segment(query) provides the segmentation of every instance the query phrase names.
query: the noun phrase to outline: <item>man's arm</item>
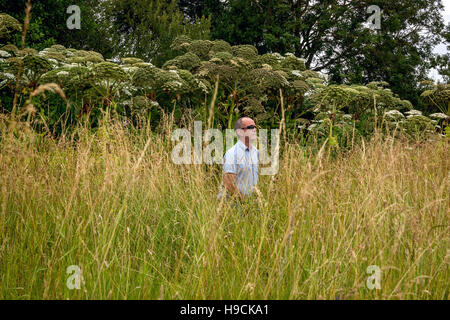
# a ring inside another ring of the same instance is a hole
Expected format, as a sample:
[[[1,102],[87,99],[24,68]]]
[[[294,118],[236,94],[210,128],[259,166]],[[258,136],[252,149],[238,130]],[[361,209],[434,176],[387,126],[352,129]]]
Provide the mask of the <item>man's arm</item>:
[[[224,176],[224,184],[227,190],[232,196],[237,195],[238,195],[241,200],[244,198],[243,196],[237,187],[235,183],[236,179],[236,174],[230,173],[225,173]]]

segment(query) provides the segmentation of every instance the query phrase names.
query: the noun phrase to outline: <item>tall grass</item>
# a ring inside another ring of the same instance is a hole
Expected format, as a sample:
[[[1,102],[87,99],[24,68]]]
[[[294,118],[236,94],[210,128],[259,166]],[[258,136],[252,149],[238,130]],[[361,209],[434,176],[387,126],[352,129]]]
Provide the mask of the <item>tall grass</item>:
[[[57,140],[35,132],[25,124],[5,118],[0,121],[0,299],[358,299],[448,299],[450,251],[449,232],[449,141],[445,139],[420,145],[412,145],[398,138],[382,139],[378,136],[335,158],[325,149],[317,154],[291,143],[284,147],[278,176],[260,178],[260,193],[240,206],[215,200],[221,177],[220,167],[178,166],[170,161],[171,143],[167,136],[155,134],[150,131],[128,132],[117,121],[102,125],[96,133],[81,126],[70,136],[63,136]],[[65,271],[71,264],[82,268],[84,281],[80,290],[69,290],[66,284],[69,275]],[[381,268],[381,289],[368,290],[366,268],[375,264]]]

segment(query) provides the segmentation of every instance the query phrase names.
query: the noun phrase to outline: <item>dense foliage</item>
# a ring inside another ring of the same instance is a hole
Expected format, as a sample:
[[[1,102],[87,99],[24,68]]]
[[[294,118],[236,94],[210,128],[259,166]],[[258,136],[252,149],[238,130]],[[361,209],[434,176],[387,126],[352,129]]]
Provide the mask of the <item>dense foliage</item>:
[[[102,0],[83,0],[79,1],[67,0],[40,0],[38,1],[32,1],[31,17],[27,35],[27,42],[29,46],[39,50],[43,49],[57,43],[81,49],[95,50],[108,56],[112,54],[112,47],[108,40],[108,34],[102,21],[96,19],[103,11]],[[0,0],[0,5],[1,11],[6,13],[13,17],[19,21],[24,21],[26,0]],[[74,29],[70,30],[67,29],[66,20],[71,16],[67,12],[67,8],[72,5],[76,5],[80,7],[81,13],[81,30]],[[14,43],[17,47],[20,43],[20,35],[15,36]]]
[[[183,34],[195,39],[209,39],[210,20],[203,17],[200,17],[188,22],[178,8],[176,0],[158,0],[154,1],[142,0],[113,0],[103,4],[104,12],[101,22],[109,30],[108,34],[112,37],[111,45],[114,55],[131,55],[151,61],[155,66],[161,66],[166,60],[174,57],[173,53],[170,49],[170,46],[175,37]]]
[[[105,59],[99,52],[67,48],[62,45],[53,45],[40,51],[28,48],[21,50],[11,44],[0,47],[0,93],[2,111],[11,111],[13,94],[18,91],[22,104],[33,107],[33,113],[38,113],[36,123],[58,132],[62,126],[67,126],[88,117],[94,127],[105,109],[126,117],[136,124],[149,124],[156,127],[164,116],[170,114],[174,124],[196,119],[207,121],[213,103],[213,126],[221,128],[231,128],[234,121],[244,115],[252,117],[262,126],[277,128],[282,120],[283,112],[288,135],[298,137],[311,137],[325,139],[332,145],[344,145],[356,136],[371,134],[377,125],[390,129],[399,128],[416,136],[436,130],[441,132],[448,123],[449,86],[425,81],[421,83],[423,104],[427,106],[425,113],[429,118],[414,108],[411,102],[402,99],[391,91],[387,82],[371,82],[366,85],[332,85],[323,74],[307,69],[305,60],[291,53],[284,54],[272,53],[259,54],[257,48],[251,45],[232,45],[223,40],[193,40],[184,34],[175,38],[170,47],[174,59],[166,60],[160,67],[136,57],[126,56],[118,60]],[[43,95],[35,93],[39,86],[49,83],[58,84],[65,94],[56,92]],[[20,81],[17,85],[17,76],[22,68]],[[22,28],[13,23],[17,32]]]
[[[114,0],[108,2],[113,18],[97,35],[87,32],[85,43],[75,36],[83,33],[49,33],[49,20],[38,20],[21,26],[18,19],[0,13],[0,156],[2,160],[0,227],[1,256],[0,263],[0,299],[381,299],[448,299],[448,197],[449,140],[450,134],[450,85],[428,81],[416,82],[402,65],[405,78],[396,78],[394,83],[358,78],[340,83],[312,68],[308,60],[282,49],[266,52],[249,42],[232,43],[222,40],[209,40],[204,28],[210,20],[182,21],[173,1],[140,1]],[[276,176],[261,176],[254,196],[237,203],[217,198],[217,188],[223,176],[220,166],[180,166],[169,159],[173,146],[170,136],[176,127],[191,127],[193,120],[203,120],[209,128],[231,128],[235,119],[244,115],[251,116],[261,128],[282,128],[283,142]],[[388,88],[392,85],[414,86],[422,92],[419,105]],[[374,265],[383,269],[382,290],[369,290],[367,272]],[[72,267],[81,269],[80,290],[73,290],[67,274]],[[31,49],[18,39],[30,27]],[[47,0],[35,8],[50,10],[41,17],[53,16]],[[304,1],[316,8],[333,1]],[[446,55],[432,62],[445,69]],[[117,44],[105,50],[94,48],[110,41]],[[120,32],[111,36],[106,35],[114,24]],[[63,0],[54,0],[56,9],[68,3]],[[74,35],[74,43],[58,41]],[[238,4],[246,1],[219,1],[224,4]],[[275,2],[252,1],[257,6]],[[12,8],[17,2],[5,1]]]
[[[401,1],[375,0],[309,0],[305,1],[287,0],[276,1],[264,0],[232,0],[228,1],[214,0],[179,0],[180,7],[187,16],[193,18],[203,15],[211,15],[212,19],[211,35],[213,39],[223,39],[232,44],[248,43],[254,45],[261,53],[272,52],[284,53],[289,52],[306,59],[306,68],[318,71],[325,71],[330,74],[332,82],[349,84],[385,81],[390,83],[394,92],[416,104],[420,103],[418,83],[426,78],[433,58],[433,49],[438,42],[446,41],[443,32],[445,26],[441,13],[443,9],[442,0],[407,0]],[[366,22],[370,16],[367,12],[367,8],[375,4],[381,8],[381,29],[374,31],[369,29]]]
[[[170,45],[176,36],[184,34],[197,39],[209,39],[210,19],[200,17],[189,22],[178,9],[176,1],[156,0],[112,0],[108,1],[96,0],[84,0],[80,1],[64,0],[41,0],[32,2],[32,9],[30,23],[27,36],[27,42],[30,47],[40,50],[55,44],[60,44],[66,47],[100,52],[106,57],[133,55],[150,60],[158,66],[173,55],[170,51]],[[0,10],[20,21],[24,21],[25,13],[24,11],[26,0],[0,0]],[[68,30],[66,23],[71,14],[67,12],[67,8],[72,5],[77,5],[80,9],[81,29]],[[18,46],[20,42],[20,35],[16,35],[13,43]],[[2,41],[0,32],[0,43]]]

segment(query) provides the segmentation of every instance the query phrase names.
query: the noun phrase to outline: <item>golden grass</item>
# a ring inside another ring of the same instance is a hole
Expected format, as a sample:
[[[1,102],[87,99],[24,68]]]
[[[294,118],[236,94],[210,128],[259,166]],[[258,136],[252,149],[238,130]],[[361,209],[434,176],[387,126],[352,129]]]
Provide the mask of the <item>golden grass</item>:
[[[449,291],[449,141],[445,138],[415,146],[397,138],[382,139],[378,136],[335,158],[326,150],[318,154],[292,143],[283,147],[279,173],[275,178],[261,177],[259,184],[260,194],[237,208],[215,199],[220,179],[220,167],[176,165],[170,161],[171,140],[148,130],[137,133],[126,132],[118,122],[104,125],[94,132],[80,126],[72,135],[55,140],[34,132],[25,124],[2,119],[0,123],[0,299],[349,299],[448,299]],[[77,264],[83,271],[84,282],[79,290],[68,290],[66,268]],[[374,264],[381,268],[381,290],[368,290],[366,268]]]

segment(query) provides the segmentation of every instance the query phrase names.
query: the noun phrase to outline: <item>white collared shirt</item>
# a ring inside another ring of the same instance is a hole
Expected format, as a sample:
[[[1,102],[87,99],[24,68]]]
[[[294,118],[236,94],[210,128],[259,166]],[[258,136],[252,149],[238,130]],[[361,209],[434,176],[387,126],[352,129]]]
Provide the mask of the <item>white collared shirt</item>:
[[[248,196],[252,193],[257,184],[258,179],[259,151],[251,144],[249,149],[240,139],[235,145],[226,152],[223,161],[223,173],[231,173],[236,174],[236,181],[235,183],[237,187],[243,195]],[[217,198],[223,197],[226,191],[222,182],[221,189]]]

